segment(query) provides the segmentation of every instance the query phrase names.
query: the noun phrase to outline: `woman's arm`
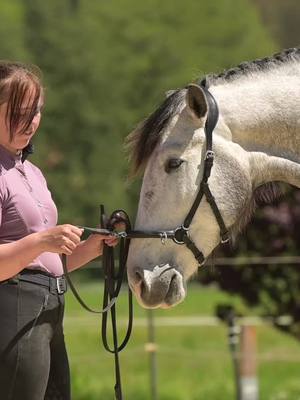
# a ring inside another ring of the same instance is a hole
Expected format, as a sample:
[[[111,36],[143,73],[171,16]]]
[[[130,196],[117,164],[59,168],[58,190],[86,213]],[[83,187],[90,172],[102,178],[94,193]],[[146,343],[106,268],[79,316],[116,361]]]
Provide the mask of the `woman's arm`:
[[[0,244],[0,281],[6,280],[13,276],[17,274],[27,266],[31,262],[38,256],[42,253],[43,249],[42,248],[40,239],[38,234],[34,233],[27,236],[17,241],[11,243],[5,244]]]
[[[53,228],[39,232],[31,234],[21,239],[14,242],[0,245],[0,281],[8,279],[17,274],[22,270],[43,252],[63,253],[69,255],[73,252],[80,242],[80,237],[83,231],[82,229],[72,225],[60,225]]]
[[[88,237],[88,239],[81,241],[74,251],[67,258],[67,269],[70,271],[77,269],[90,261],[95,258],[102,255],[103,251],[103,242],[110,246],[115,246],[117,243],[117,238],[113,236],[109,236],[98,234],[93,234]]]

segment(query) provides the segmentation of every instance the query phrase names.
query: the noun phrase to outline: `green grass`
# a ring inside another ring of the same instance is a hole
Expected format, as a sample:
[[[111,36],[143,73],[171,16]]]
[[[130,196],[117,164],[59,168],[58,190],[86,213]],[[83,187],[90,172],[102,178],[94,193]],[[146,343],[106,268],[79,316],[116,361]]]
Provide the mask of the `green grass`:
[[[155,330],[156,342],[158,346],[156,355],[158,396],[159,400],[228,400],[235,399],[235,390],[232,363],[228,347],[226,325],[210,327],[188,326],[157,326]],[[69,291],[66,302],[65,333],[71,365],[73,400],[113,400],[114,370],[113,356],[104,351],[101,340],[101,317],[83,312]],[[257,357],[260,392],[260,400],[300,400],[300,381],[299,377],[300,357],[300,343],[288,336],[266,325],[257,327],[258,350]],[[130,342],[121,355],[121,369],[124,398],[132,400],[151,400],[150,381],[149,354],[145,350],[145,344],[148,340],[147,327],[136,323]],[[233,303],[238,309],[253,315],[256,310],[247,310],[239,298],[230,296],[215,289],[209,289],[194,285],[190,285],[187,299],[184,303],[170,310],[158,310],[154,312],[155,317],[214,315],[215,306],[220,303]],[[80,291],[87,302],[95,307],[100,307],[102,299],[102,286],[88,283],[80,285]],[[120,336],[124,335],[127,297],[125,292],[120,295],[118,310]],[[136,321],[147,317],[147,312],[135,303],[135,315]]]

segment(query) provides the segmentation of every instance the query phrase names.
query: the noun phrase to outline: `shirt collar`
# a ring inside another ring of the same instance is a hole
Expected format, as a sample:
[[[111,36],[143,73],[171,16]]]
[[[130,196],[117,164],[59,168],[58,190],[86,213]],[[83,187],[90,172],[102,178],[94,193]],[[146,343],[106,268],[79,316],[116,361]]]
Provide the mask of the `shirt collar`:
[[[0,165],[4,167],[7,170],[14,167],[16,164],[20,164],[21,162],[22,153],[21,151],[17,154],[15,154],[15,155],[10,152],[4,147],[1,144],[0,146]]]

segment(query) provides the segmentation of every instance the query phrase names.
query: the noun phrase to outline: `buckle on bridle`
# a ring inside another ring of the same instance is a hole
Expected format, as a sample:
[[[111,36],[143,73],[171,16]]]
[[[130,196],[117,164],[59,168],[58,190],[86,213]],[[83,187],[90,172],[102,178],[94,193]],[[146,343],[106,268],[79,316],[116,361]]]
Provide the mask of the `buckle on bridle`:
[[[164,246],[166,243],[167,238],[168,240],[168,236],[166,232],[161,232],[160,234],[161,242]]]
[[[186,243],[183,241],[183,237],[188,235],[189,228],[184,227],[184,225],[181,225],[181,226],[175,229],[174,234],[173,241],[177,244],[182,245]],[[181,240],[176,237],[176,235],[178,232],[182,232]]]
[[[228,243],[230,239],[229,232],[224,233],[221,237],[221,243],[223,244]]]
[[[123,231],[115,233],[117,234],[117,237],[122,238],[126,238],[128,235],[126,231]]]
[[[205,159],[207,160],[210,159],[214,159],[214,151],[210,150],[206,151]]]

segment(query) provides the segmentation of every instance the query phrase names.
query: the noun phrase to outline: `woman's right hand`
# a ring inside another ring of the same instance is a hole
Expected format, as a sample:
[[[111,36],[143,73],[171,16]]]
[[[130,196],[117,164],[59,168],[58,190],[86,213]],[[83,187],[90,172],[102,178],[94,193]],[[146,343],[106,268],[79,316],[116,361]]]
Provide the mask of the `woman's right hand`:
[[[52,252],[54,253],[70,255],[75,249],[80,242],[83,229],[79,228],[76,226],[68,224],[58,225],[52,228],[39,232],[39,237],[41,245],[43,252]]]

